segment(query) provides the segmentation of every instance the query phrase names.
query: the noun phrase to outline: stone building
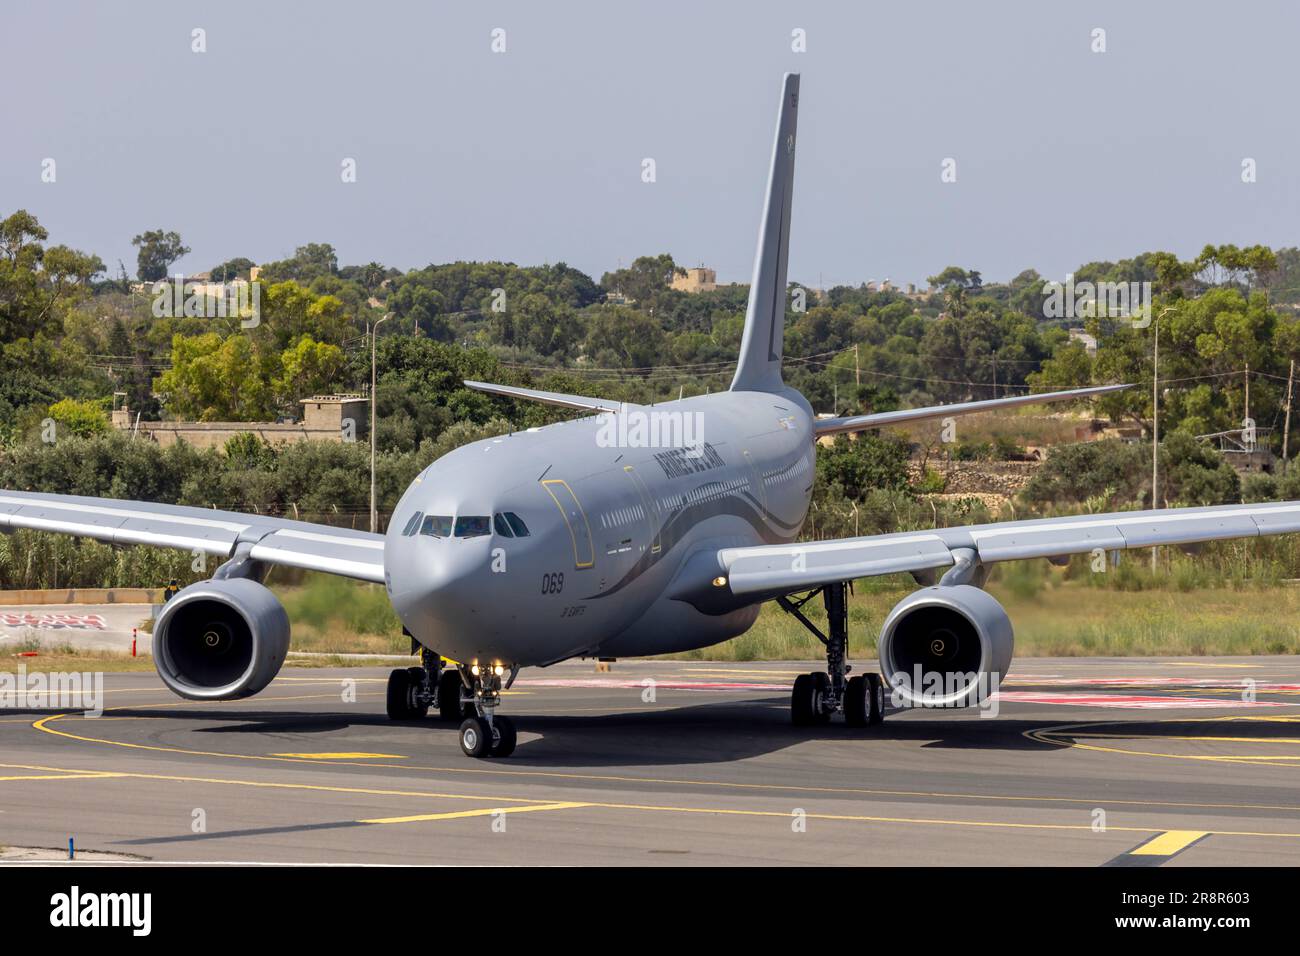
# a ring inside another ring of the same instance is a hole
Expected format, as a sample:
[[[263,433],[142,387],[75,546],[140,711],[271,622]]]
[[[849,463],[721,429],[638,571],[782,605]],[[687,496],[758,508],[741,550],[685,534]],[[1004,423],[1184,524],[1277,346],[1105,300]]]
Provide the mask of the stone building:
[[[245,422],[135,421],[130,409],[124,404],[112,411],[112,426],[151,439],[166,448],[182,440],[198,448],[223,448],[230,438],[240,433],[251,433],[273,445],[305,440],[342,441],[360,440],[368,436],[369,417],[368,398],[355,394],[312,396],[300,401],[303,411],[301,421]]]

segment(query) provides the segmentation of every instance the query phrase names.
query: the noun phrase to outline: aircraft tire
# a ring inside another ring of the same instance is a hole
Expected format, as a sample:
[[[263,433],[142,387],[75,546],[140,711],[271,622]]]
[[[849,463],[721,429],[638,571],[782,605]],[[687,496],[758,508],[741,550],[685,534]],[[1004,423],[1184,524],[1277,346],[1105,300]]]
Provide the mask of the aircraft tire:
[[[489,756],[492,742],[492,734],[487,722],[484,718],[473,716],[463,721],[459,730],[459,739],[462,750],[468,757],[481,758]]]
[[[810,726],[819,722],[820,712],[819,706],[821,689],[816,679],[818,674],[804,674],[797,677],[792,688],[791,701],[791,713],[792,723],[796,726]]]
[[[440,719],[450,722],[464,719],[474,715],[472,709],[468,714],[462,709],[461,700],[462,681],[457,670],[449,668],[443,671],[439,679],[438,692],[438,711]]]
[[[391,671],[387,682],[386,709],[388,717],[393,720],[406,720],[413,719],[415,715],[411,712],[410,697],[410,675],[406,669],[396,669]]]
[[[870,690],[865,675],[850,678],[847,682],[843,706],[843,711],[846,725],[850,727],[859,728],[867,726],[869,719],[868,714]]]
[[[866,716],[868,724],[874,726],[883,723],[886,693],[884,682],[880,675],[873,673],[862,675],[867,687],[866,700]]]
[[[491,756],[495,758],[502,758],[510,756],[514,752],[517,741],[517,733],[513,721],[504,716],[495,716],[493,722],[497,734],[491,748]]]

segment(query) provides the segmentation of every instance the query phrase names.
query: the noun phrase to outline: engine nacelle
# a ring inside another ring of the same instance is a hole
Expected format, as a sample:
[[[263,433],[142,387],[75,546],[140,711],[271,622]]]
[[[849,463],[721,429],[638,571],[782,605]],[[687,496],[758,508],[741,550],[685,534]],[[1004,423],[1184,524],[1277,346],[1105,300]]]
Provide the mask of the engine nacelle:
[[[203,581],[183,588],[167,602],[153,625],[153,652],[156,668],[164,683],[177,694],[188,699],[211,700],[243,698],[259,692],[276,676],[286,658],[290,637],[290,625],[286,610],[264,585],[244,577]]]
[[[963,707],[977,704],[995,690],[1007,673],[1013,654],[1013,627],[1003,607],[986,592],[970,585],[926,587],[898,603],[885,620],[878,643],[882,675],[895,694],[909,706],[940,707]]]

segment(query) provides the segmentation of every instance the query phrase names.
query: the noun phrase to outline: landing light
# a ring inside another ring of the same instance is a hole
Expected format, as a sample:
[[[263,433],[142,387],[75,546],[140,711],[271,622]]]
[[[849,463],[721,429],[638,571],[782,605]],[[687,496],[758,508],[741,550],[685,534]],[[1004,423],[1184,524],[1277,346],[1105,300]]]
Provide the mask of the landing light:
[[[503,676],[505,668],[502,665],[498,664],[493,667],[493,672],[495,676]]]
[[[714,578],[712,584],[716,587],[725,587],[727,583],[727,578],[721,575]]]
[[[471,672],[473,676],[478,676],[480,672],[479,665],[475,664],[471,666]]]

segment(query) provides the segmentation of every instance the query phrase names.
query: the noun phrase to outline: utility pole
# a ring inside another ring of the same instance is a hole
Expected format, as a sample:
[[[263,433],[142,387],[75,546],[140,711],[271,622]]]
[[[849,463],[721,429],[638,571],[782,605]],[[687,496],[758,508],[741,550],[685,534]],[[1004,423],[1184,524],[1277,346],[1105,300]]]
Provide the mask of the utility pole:
[[[1291,358],[1288,379],[1285,408],[1284,437],[1282,451],[1283,467],[1285,468],[1287,459],[1292,403],[1292,391],[1295,368],[1295,360]]]
[[[393,313],[387,313],[375,322],[371,330],[372,362],[372,377],[370,397],[370,531],[374,534],[377,530],[376,481],[376,405],[377,401],[376,388],[377,377],[376,352],[377,329],[382,322],[390,318]]]
[[[1249,405],[1249,390],[1250,386],[1249,369],[1249,365],[1247,362],[1245,365],[1244,398],[1244,418],[1248,420],[1250,416]],[[1242,427],[1247,427],[1244,421]]]
[[[1158,359],[1159,317],[1157,317],[1154,332],[1153,359],[1153,410],[1152,443],[1153,447],[1152,458],[1152,508],[1158,508],[1158,402],[1159,398],[1158,383]],[[1152,547],[1151,568],[1153,575],[1158,571],[1158,548]]]
[[[859,346],[856,342],[854,345],[855,361],[855,385],[860,388],[860,375],[859,352]]]

